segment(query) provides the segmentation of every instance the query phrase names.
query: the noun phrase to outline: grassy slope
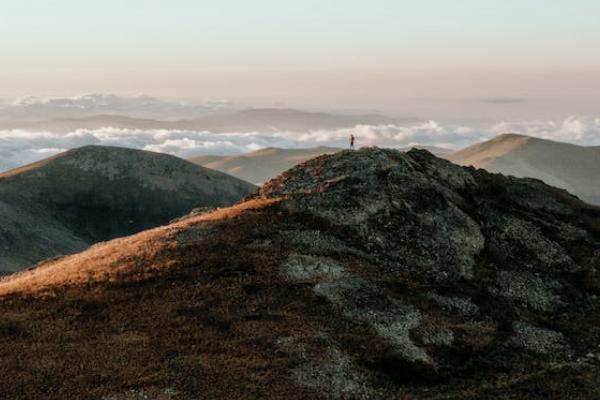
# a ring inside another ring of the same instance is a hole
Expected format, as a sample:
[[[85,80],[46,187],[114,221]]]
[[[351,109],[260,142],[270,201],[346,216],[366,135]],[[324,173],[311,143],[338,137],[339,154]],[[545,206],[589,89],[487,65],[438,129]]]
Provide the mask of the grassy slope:
[[[170,156],[134,150],[93,146],[70,151],[43,161],[0,175],[0,196],[2,216],[6,223],[0,230],[6,248],[0,248],[0,256],[5,262],[0,269],[11,270],[25,266],[42,259],[81,250],[92,243],[130,234],[168,222],[172,218],[187,214],[193,207],[208,206],[223,206],[233,204],[253,190],[253,186],[219,172],[209,170]]]
[[[579,196],[584,200],[596,204],[600,204],[600,186],[598,176],[600,169],[600,147],[585,147],[539,139],[518,135],[502,135],[493,140],[472,146],[447,156],[446,158],[461,165],[471,165],[491,171],[519,177],[531,177],[543,180],[548,184],[565,189]]]

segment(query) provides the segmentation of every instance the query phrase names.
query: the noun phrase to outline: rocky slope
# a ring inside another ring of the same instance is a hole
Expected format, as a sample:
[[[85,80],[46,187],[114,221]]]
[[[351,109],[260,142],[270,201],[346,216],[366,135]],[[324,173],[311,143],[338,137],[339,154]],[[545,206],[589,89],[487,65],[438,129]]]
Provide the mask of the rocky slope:
[[[0,283],[0,341],[11,346],[0,346],[1,398],[46,398],[179,399],[211,398],[364,399],[597,399],[600,395],[600,271],[600,209],[536,180],[512,178],[454,165],[419,149],[406,153],[372,148],[320,157],[295,167],[262,187],[252,198],[231,208],[195,216],[167,226],[93,247],[86,252],[43,264],[35,270],[8,277]]]
[[[565,189],[586,201],[600,206],[600,179],[598,178],[600,170],[600,147],[586,147],[514,134],[504,134],[486,142],[480,143],[446,156],[449,160],[460,165],[473,166],[495,172],[521,177],[531,177],[543,180],[548,184]]]
[[[238,201],[253,190],[252,185],[221,173],[203,168],[177,158],[160,154],[113,147],[90,146],[69,151],[52,158],[8,172],[0,175],[0,270],[14,271],[46,258],[81,251],[93,243],[127,235],[165,223],[171,219],[188,213],[193,207],[230,205]]]

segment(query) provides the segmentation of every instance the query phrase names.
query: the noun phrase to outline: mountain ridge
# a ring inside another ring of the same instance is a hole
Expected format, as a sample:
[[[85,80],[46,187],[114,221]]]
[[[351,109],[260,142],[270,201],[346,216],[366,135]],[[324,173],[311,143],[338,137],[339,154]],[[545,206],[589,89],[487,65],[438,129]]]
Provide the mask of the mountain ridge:
[[[495,172],[522,177],[530,177],[540,179],[549,184],[566,189],[579,196],[586,201],[596,204],[600,204],[600,181],[597,176],[600,166],[600,147],[596,146],[587,147],[516,134],[505,134],[488,141],[479,143],[445,156],[449,160],[461,165],[469,165]]]
[[[340,148],[321,146],[316,148],[294,149],[285,149],[272,147],[259,150],[253,152],[230,156],[198,156],[189,158],[189,161],[202,166],[224,172],[250,182],[257,184],[261,184],[299,163],[320,155],[334,153],[341,150]]]
[[[25,267],[43,259],[82,250],[93,243],[126,235],[166,223],[171,219],[188,213],[193,207],[230,205],[242,198],[252,190],[253,186],[217,171],[212,171],[171,156],[118,147],[96,146],[84,146],[17,169],[0,174],[0,202],[2,206],[2,217],[9,222],[0,229],[4,244],[0,251],[0,269],[11,270]]]
[[[285,149],[287,148],[270,147],[251,152],[227,156],[203,155],[187,158],[192,162],[205,167],[221,171],[258,185],[260,185],[277,176],[286,170],[295,166],[296,164],[304,162],[314,157],[326,154],[331,154],[343,150],[342,148],[326,146],[317,146],[319,147],[297,148]],[[408,151],[413,148],[422,148],[439,155],[445,154],[451,150],[434,146],[424,146],[416,145],[397,149],[401,151]]]
[[[363,124],[389,124],[401,122],[405,122],[408,118],[397,118],[374,114],[341,114],[280,108],[257,108],[225,111],[221,111],[192,118],[176,119],[163,119],[129,115],[125,113],[110,114],[100,113],[81,116],[62,116],[55,118],[42,118],[38,120],[20,120],[16,118],[8,119],[0,123],[1,129],[41,130],[61,133],[73,131],[80,129],[123,128],[134,129],[169,129],[192,130],[205,130],[217,133],[240,132],[261,132],[292,131],[301,132],[306,130],[351,128]]]
[[[0,281],[0,340],[12,340],[2,351],[1,372],[16,379],[0,380],[0,393],[43,399],[50,391],[59,397],[126,398],[142,393],[159,399],[175,391],[181,398],[282,398],[297,399],[460,398],[464,399],[549,398],[595,399],[600,393],[600,355],[598,351],[600,308],[596,299],[600,292],[600,208],[588,205],[565,191],[532,179],[522,179],[461,167],[417,149],[404,153],[387,149],[368,148],[317,157],[282,173],[237,205],[181,220],[177,223],[116,240]]]

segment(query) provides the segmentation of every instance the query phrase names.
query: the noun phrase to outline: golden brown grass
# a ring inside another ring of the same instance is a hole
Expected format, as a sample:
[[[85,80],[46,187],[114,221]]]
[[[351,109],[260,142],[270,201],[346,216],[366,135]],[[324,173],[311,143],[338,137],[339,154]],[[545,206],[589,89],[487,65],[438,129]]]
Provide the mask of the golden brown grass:
[[[0,174],[0,178],[7,178],[38,169],[47,165],[54,160],[62,155],[61,154],[33,163],[4,172]]]
[[[96,399],[109,395],[127,399],[134,390],[144,389],[146,393],[164,393],[165,389],[173,388],[179,393],[174,399],[199,398],[272,398],[313,399],[317,394],[292,384],[289,372],[296,361],[276,350],[273,339],[290,335],[315,336],[328,316],[328,306],[312,296],[309,289],[297,291],[294,298],[289,297],[289,283],[278,279],[279,261],[283,255],[250,250],[245,247],[248,231],[268,235],[271,218],[279,218],[276,213],[266,219],[263,211],[278,201],[250,202],[128,238],[99,245],[84,254],[44,265],[38,272],[32,271],[3,282],[5,296],[0,304],[0,374],[8,379],[0,379],[0,399]],[[198,227],[211,229],[207,238],[193,245],[173,245],[177,231]],[[313,323],[306,324],[306,311],[314,315]]]
[[[235,218],[249,210],[257,210],[278,203],[277,198],[269,200],[251,200],[229,208],[219,209],[211,213],[187,219],[175,224],[149,230],[133,236],[98,244],[81,253],[46,262],[31,270],[12,275],[0,280],[0,296],[15,293],[34,293],[50,287],[86,284],[97,282],[122,282],[128,279],[141,280],[161,270],[168,270],[178,263],[176,254],[168,251],[176,246],[175,234],[199,224]]]

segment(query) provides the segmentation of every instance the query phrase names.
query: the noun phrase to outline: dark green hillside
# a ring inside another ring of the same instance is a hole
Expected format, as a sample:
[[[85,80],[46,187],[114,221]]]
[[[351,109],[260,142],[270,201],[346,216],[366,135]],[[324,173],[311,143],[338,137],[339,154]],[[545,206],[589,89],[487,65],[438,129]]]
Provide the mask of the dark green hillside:
[[[0,175],[0,219],[4,222],[0,231],[0,270],[14,270],[45,258],[81,250],[93,243],[127,235],[166,223],[173,218],[186,214],[195,207],[219,207],[234,204],[254,189],[252,185],[222,173],[203,168],[181,159],[168,155],[115,147],[88,146],[66,152],[46,160]]]

